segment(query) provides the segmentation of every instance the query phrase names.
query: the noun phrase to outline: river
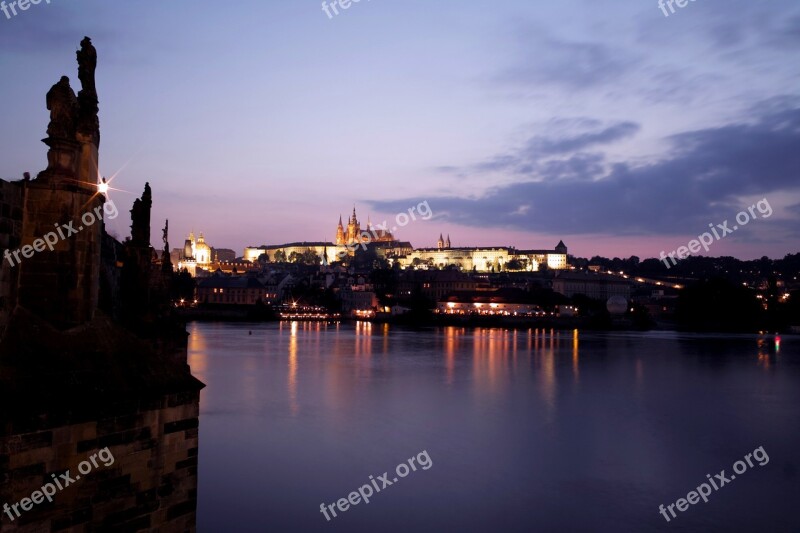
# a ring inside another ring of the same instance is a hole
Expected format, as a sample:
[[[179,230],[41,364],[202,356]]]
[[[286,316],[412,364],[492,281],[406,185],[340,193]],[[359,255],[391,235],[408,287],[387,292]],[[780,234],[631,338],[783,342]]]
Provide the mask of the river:
[[[434,328],[415,330],[371,323],[339,324],[285,322],[256,324],[190,323],[189,360],[193,373],[206,384],[200,403],[198,531],[464,531],[799,531],[797,503],[800,492],[800,337],[795,336],[705,335],[671,333],[600,333],[579,331]],[[725,469],[728,479],[748,453],[747,470],[682,512],[675,506],[669,523],[660,511]],[[370,486],[369,504],[359,497],[343,502],[364,485]],[[377,481],[387,471],[389,486]]]

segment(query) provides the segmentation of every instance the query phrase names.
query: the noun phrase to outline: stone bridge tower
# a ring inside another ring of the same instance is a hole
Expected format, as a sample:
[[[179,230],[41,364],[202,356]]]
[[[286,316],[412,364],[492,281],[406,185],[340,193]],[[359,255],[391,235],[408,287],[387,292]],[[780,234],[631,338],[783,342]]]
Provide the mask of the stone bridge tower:
[[[92,321],[98,302],[103,206],[105,199],[98,191],[98,156],[100,139],[98,113],[98,98],[95,86],[96,50],[87,36],[77,54],[81,89],[77,97],[65,76],[47,92],[47,108],[50,112],[50,121],[44,142],[48,147],[48,168],[25,185],[24,212],[21,248],[25,257],[20,264],[19,304],[61,329],[72,327]],[[53,249],[31,250],[36,242],[51,232],[59,233],[59,238]]]

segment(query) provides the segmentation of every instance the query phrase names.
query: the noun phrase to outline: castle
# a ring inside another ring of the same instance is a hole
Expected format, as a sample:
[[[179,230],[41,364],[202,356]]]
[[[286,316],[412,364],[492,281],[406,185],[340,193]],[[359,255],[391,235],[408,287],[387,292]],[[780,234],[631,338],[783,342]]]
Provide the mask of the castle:
[[[351,246],[354,244],[373,242],[382,242],[386,243],[395,241],[393,234],[386,230],[374,228],[368,218],[367,226],[363,232],[361,226],[356,214],[356,210],[354,206],[352,215],[348,220],[346,230],[343,224],[341,214],[336,232],[335,246]]]
[[[354,206],[352,215],[348,219],[346,227],[340,214],[334,242],[298,242],[245,248],[243,256],[244,261],[255,262],[263,255],[271,262],[287,261],[294,254],[302,255],[312,253],[319,257],[322,264],[326,265],[339,261],[346,256],[352,256],[361,245],[371,244],[380,249],[383,255],[403,255],[411,251],[410,243],[396,241],[392,233],[387,230],[377,228],[368,220],[366,226],[362,228]]]
[[[244,248],[243,261],[255,262],[264,255],[269,262],[282,262],[294,256],[312,253],[319,257],[324,266],[341,260],[345,256],[351,256],[359,245],[372,244],[379,255],[404,268],[440,268],[454,266],[464,270],[486,272],[560,270],[568,269],[568,250],[562,240],[553,249],[533,250],[522,250],[511,247],[452,247],[450,235],[440,234],[435,248],[414,249],[410,242],[398,241],[390,231],[374,227],[369,221],[363,229],[354,209],[345,226],[340,215],[336,231],[335,242],[300,242]]]

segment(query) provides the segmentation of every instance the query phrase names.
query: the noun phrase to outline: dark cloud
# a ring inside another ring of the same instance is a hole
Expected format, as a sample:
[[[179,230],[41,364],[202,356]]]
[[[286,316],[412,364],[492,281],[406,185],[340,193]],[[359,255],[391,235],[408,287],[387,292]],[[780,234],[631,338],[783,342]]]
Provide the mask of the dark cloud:
[[[640,63],[640,59],[626,49],[597,42],[577,42],[554,38],[541,37],[539,32],[525,34],[520,40],[521,50],[518,63],[506,69],[496,77],[496,81],[505,84],[529,86],[546,85],[560,86],[574,90],[588,89],[598,85],[613,83]]]
[[[516,175],[525,163],[536,168],[530,179],[493,189],[481,198],[438,197],[428,199],[432,209],[452,222],[468,226],[506,228],[563,234],[592,234],[645,235],[696,232],[711,223],[729,219],[743,208],[736,199],[741,196],[775,196],[784,191],[800,189],[800,107],[780,108],[779,104],[794,101],[790,98],[773,100],[756,107],[765,113],[748,121],[674,135],[664,140],[671,149],[664,159],[643,165],[607,162],[602,154],[575,153],[569,157],[543,163],[537,156],[544,152],[522,150],[491,159],[476,169],[504,170]],[[584,147],[598,139],[612,141],[636,131],[628,122],[601,129],[606,135],[578,135],[569,141],[538,138],[526,147]],[[386,212],[396,211],[409,204],[409,199],[375,203],[373,207]]]
[[[488,173],[504,173],[536,179],[558,179],[568,177],[579,179],[583,176],[596,174],[602,170],[603,156],[599,154],[585,153],[586,149],[609,144],[632,136],[641,129],[638,124],[631,122],[619,122],[608,125],[594,119],[582,118],[560,119],[543,124],[542,129],[548,130],[548,135],[535,135],[528,139],[522,147],[511,152],[497,155],[470,167],[443,166],[438,168],[444,172],[463,176]]]
[[[693,104],[706,98],[714,88],[725,81],[724,77],[717,74],[711,74],[703,72],[699,73],[690,68],[664,67],[646,67],[641,70],[641,84],[637,86],[637,95],[649,104],[668,103],[679,103],[683,106]]]
[[[753,13],[748,16],[739,16],[710,23],[707,34],[715,47],[740,49],[747,46],[757,47],[793,48],[800,44],[800,13],[789,13],[785,10],[776,10],[771,6],[760,9],[756,8]]]
[[[534,137],[529,143],[528,147],[530,151],[541,156],[560,154],[582,150],[589,147],[606,144],[629,137],[638,132],[640,128],[638,124],[631,122],[623,122],[591,131],[587,131],[570,136],[555,139],[542,136]],[[595,120],[591,122],[583,120],[584,125],[600,126]]]

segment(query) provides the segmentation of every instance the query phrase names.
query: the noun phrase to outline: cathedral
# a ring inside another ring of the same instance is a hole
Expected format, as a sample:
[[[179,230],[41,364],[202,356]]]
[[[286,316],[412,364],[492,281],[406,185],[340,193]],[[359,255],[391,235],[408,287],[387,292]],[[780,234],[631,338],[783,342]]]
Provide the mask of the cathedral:
[[[346,228],[343,224],[341,214],[336,232],[336,239],[335,244],[338,246],[349,246],[356,244],[374,242],[393,242],[395,239],[391,232],[385,229],[376,229],[368,219],[366,227],[362,230],[360,222],[357,218],[355,206],[352,215],[348,220]]]
[[[180,252],[177,258],[177,271],[185,269],[195,278],[198,269],[208,269],[212,262],[211,249],[205,241],[203,233],[199,233],[199,238],[195,239],[194,232],[190,232],[189,236],[185,241],[183,249],[178,249]]]

